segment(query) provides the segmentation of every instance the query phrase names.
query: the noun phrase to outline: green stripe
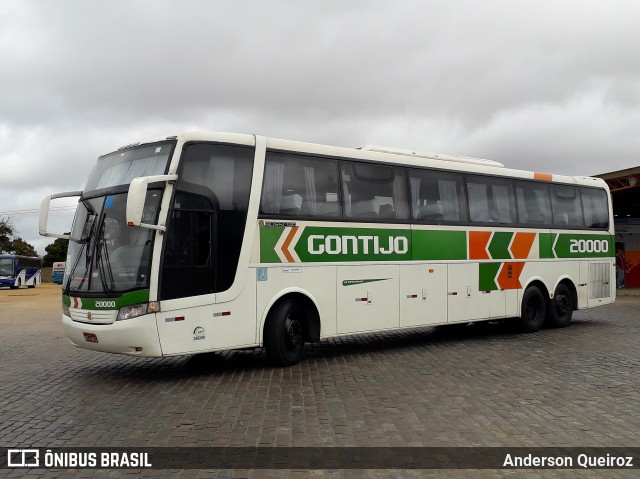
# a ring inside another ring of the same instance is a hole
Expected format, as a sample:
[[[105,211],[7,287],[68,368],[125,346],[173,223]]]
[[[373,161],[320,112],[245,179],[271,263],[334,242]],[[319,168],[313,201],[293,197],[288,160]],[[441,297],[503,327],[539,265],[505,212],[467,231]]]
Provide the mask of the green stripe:
[[[413,252],[412,259],[417,260],[463,260],[467,259],[467,235],[465,231],[415,230],[412,233],[412,238]]]
[[[425,261],[443,261],[468,260],[467,232],[463,230],[416,230],[398,229],[306,226],[295,247],[295,252],[302,262],[316,263],[327,262],[406,261],[410,260]],[[612,258],[615,254],[614,238],[607,234],[573,234],[548,232],[538,234],[539,254],[540,259],[567,258]],[[285,231],[285,227],[260,227],[260,263],[282,263],[275,250],[276,245]],[[487,248],[493,260],[508,260],[512,258],[508,248],[515,234],[513,231],[495,231]],[[393,249],[392,245],[402,244],[402,250]],[[403,242],[396,243],[401,237]]]
[[[369,283],[383,281],[393,279],[391,278],[380,278],[378,279],[368,279],[348,280],[344,280],[342,283],[343,286],[350,286]]]
[[[124,293],[120,297],[112,298],[89,298],[71,295],[72,296],[63,295],[63,301],[67,306],[71,306],[71,297],[77,297],[82,301],[82,310],[118,310],[122,307],[134,304],[144,303],[149,301],[149,290],[138,290]],[[96,307],[96,302],[100,302],[103,301],[115,301],[115,307]]]
[[[479,263],[479,291],[494,291],[499,289],[499,288],[495,281],[497,275],[499,270],[502,263]]]
[[[495,232],[493,236],[488,249],[490,254],[493,259],[511,259],[511,255],[508,250],[509,245],[513,237],[514,233],[510,232]]]
[[[615,244],[614,239],[611,235],[605,234],[570,234],[548,233],[541,233],[539,242],[540,246],[540,258],[549,259],[557,258],[561,259],[576,258],[613,258],[615,255]]]
[[[554,258],[552,250],[553,244],[557,235],[556,233],[539,233],[539,257],[542,259]]]
[[[275,247],[281,235],[285,229],[284,227],[260,227],[260,261],[263,263],[279,263],[280,261],[275,251]]]

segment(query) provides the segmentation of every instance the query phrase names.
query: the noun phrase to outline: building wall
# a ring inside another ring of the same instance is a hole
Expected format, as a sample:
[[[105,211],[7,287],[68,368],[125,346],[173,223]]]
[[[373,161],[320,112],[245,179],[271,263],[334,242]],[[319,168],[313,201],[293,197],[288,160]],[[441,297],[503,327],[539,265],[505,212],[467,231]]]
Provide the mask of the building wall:
[[[622,220],[616,220],[615,228],[616,230],[616,243],[621,243],[623,244],[627,270],[626,275],[626,288],[640,288],[640,219],[632,219],[626,220]]]

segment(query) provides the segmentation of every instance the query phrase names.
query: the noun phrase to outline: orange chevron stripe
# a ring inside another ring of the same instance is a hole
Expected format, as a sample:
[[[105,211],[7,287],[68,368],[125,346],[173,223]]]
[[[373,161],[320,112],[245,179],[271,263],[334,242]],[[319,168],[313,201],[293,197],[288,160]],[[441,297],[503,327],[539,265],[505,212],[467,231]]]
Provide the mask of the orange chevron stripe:
[[[527,259],[529,255],[531,249],[536,237],[536,233],[516,233],[510,248],[512,255],[513,259]]]
[[[498,275],[497,280],[498,285],[502,290],[521,289],[522,286],[519,280],[521,274],[525,263],[511,262],[505,262]]]
[[[489,255],[486,249],[492,233],[485,231],[469,231],[469,259],[490,259]]]
[[[289,251],[289,247],[299,227],[297,226],[292,227],[283,244],[281,249],[288,262],[295,262],[294,258]]]

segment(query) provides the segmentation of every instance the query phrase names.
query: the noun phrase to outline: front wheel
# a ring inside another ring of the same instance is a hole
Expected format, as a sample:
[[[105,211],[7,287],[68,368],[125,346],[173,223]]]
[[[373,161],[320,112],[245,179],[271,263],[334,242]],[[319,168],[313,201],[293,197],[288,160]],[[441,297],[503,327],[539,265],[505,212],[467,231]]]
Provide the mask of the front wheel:
[[[548,326],[556,328],[565,327],[569,324],[572,318],[572,314],[574,309],[574,305],[573,296],[569,288],[563,284],[559,284],[555,291],[553,299],[549,301],[546,321]]]
[[[298,363],[302,359],[304,344],[303,311],[294,300],[288,299],[276,306],[270,313],[265,326],[264,339],[264,345],[266,349],[268,358],[274,364],[280,366],[291,366]]]
[[[541,329],[545,321],[546,309],[546,302],[543,294],[537,286],[530,286],[525,292],[523,296],[521,314],[520,318],[518,318],[517,328],[520,332],[529,333],[535,332]]]

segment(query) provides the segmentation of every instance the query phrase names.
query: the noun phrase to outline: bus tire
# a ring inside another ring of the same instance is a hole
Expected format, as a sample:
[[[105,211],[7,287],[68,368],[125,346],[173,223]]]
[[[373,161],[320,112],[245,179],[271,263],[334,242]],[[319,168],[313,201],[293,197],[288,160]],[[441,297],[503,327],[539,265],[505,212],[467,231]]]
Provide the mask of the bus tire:
[[[12,286],[10,286],[10,289],[16,289],[21,287],[21,280],[19,277],[16,284]]]
[[[521,315],[517,323],[517,331],[525,333],[531,333],[540,330],[544,324],[546,315],[546,302],[543,294],[537,286],[529,286],[526,290],[523,296],[521,308]]]
[[[34,278],[33,283],[34,284],[28,285],[28,288],[35,288],[37,284],[37,279]]]
[[[547,311],[546,324],[550,327],[557,328],[566,327],[571,321],[574,308],[574,304],[572,292],[565,284],[561,283],[556,288],[553,299],[549,300]]]
[[[266,322],[264,334],[264,343],[269,361],[273,364],[279,366],[291,366],[297,364],[302,358],[304,347],[304,339],[303,310],[294,299],[287,299],[277,304],[270,312]]]

